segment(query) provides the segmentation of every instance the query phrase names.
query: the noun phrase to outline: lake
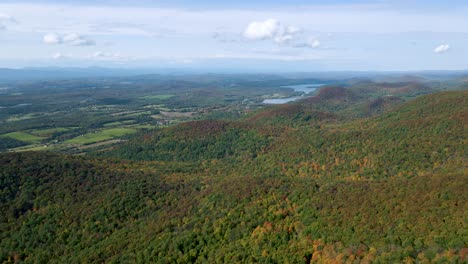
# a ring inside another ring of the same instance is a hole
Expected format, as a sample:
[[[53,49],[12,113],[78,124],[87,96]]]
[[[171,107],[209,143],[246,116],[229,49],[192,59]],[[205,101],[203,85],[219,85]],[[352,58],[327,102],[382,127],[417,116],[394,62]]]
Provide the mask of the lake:
[[[301,92],[304,93],[300,96],[297,96],[285,98],[273,99],[267,99],[263,101],[263,103],[268,104],[282,104],[294,101],[301,99],[305,97],[309,94],[314,91],[318,88],[324,85],[325,84],[298,84],[300,85],[296,85],[280,86],[286,88],[290,88],[297,92]]]

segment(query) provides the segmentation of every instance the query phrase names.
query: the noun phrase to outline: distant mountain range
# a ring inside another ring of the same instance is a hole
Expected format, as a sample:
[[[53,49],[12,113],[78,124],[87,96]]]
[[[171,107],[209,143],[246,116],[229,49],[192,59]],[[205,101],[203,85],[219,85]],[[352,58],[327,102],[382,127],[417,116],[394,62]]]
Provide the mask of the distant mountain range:
[[[208,75],[217,75],[224,74],[227,72],[217,70],[209,71],[205,69],[181,69],[159,68],[114,68],[92,67],[85,68],[73,67],[66,68],[56,67],[28,67],[19,69],[5,68],[0,68],[0,82],[6,82],[29,81],[59,79],[82,78],[111,77],[120,77],[144,75],[186,75],[186,74],[207,76]],[[423,78],[438,79],[442,77],[449,78],[460,76],[468,76],[468,70],[460,70],[458,71],[421,71],[405,72],[399,71],[389,72],[355,71],[307,72],[307,71],[295,73],[275,73],[276,76],[280,75],[295,78],[329,78],[336,79],[359,78],[367,77],[385,80],[387,78],[394,79],[395,76],[400,76],[404,73],[406,73],[405,79],[419,79]],[[249,73],[237,71],[238,74],[243,74],[250,75]],[[259,77],[257,71],[255,76]],[[272,77],[272,74],[267,75]]]

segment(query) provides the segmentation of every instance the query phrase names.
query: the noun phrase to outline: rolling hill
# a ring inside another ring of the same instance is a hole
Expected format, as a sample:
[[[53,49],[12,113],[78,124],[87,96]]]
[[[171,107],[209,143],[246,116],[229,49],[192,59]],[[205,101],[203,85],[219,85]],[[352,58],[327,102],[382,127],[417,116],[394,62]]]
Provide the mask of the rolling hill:
[[[189,122],[138,136],[121,146],[85,157],[50,153],[9,153],[0,155],[1,209],[0,258],[1,262],[100,263],[105,262],[212,263],[466,263],[468,236],[466,224],[468,178],[464,170],[466,164],[465,127],[468,108],[468,91],[445,92],[422,96],[408,101],[386,98],[367,105],[375,114],[362,118],[347,118],[346,111],[364,103],[353,91],[340,87],[325,87],[314,97],[289,105],[266,108],[234,121],[205,120]]]

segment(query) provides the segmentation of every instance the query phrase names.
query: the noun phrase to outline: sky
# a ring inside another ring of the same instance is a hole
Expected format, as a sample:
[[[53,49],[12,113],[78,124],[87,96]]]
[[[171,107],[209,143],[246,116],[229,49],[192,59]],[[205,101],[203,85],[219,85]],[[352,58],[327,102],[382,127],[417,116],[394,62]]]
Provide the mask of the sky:
[[[262,0],[217,1],[211,0],[40,0],[0,0],[0,67],[7,68],[36,67],[94,67],[197,69],[211,71],[230,69],[236,71],[283,71],[287,72],[328,71],[408,71],[431,70],[468,70],[468,0],[382,0],[378,1],[336,0],[290,0],[286,1]]]

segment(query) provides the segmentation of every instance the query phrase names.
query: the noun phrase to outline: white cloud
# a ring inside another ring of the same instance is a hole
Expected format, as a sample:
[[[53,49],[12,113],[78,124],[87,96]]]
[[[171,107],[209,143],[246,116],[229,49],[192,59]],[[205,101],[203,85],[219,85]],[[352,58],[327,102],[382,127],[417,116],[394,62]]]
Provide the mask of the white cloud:
[[[294,26],[285,26],[281,24],[281,22],[275,19],[269,19],[262,21],[254,21],[250,23],[244,31],[243,36],[248,39],[253,40],[261,40],[272,39],[275,43],[280,44],[284,44],[289,42],[293,40],[294,35],[300,32],[300,29]]]
[[[244,32],[244,37],[254,40],[260,40],[272,38],[276,36],[281,27],[281,25],[279,21],[275,19],[268,19],[264,21],[255,21],[250,23],[247,27]]]
[[[89,56],[91,59],[102,60],[120,60],[124,59],[123,57],[116,53],[106,52],[100,51],[98,51]]]
[[[59,52],[55,53],[52,57],[54,59],[62,59],[66,57],[66,56]]]
[[[54,53],[51,57],[52,58],[56,60],[71,59],[81,61],[89,60],[102,61],[121,61],[125,59],[124,57],[116,53],[100,51],[99,51],[86,55],[82,55],[66,54],[59,52]]]
[[[313,37],[309,37],[308,39],[298,41],[292,45],[292,47],[299,48],[308,48],[317,49],[321,47],[321,41]]]
[[[96,52],[89,54],[84,54],[80,55],[74,54],[65,54],[61,52],[57,52],[52,55],[51,58],[55,60],[62,60],[69,59],[67,60],[86,61],[92,60],[95,61],[122,61],[127,59],[117,53],[100,51],[96,51]]]
[[[66,34],[62,39],[64,44],[65,43],[74,46],[88,46],[95,45],[95,43],[93,40],[87,39],[75,33],[70,33],[72,34]]]
[[[293,40],[293,36],[291,35],[278,35],[278,36],[274,38],[274,41],[278,44],[284,44],[289,42]]]
[[[442,45],[437,46],[434,50],[435,53],[443,53],[449,50],[450,49],[450,45],[446,44],[442,44]]]
[[[6,25],[9,24],[18,24],[18,21],[13,17],[9,15],[0,13],[0,30],[6,30],[8,29]]]
[[[60,36],[54,33],[49,33],[43,36],[43,43],[51,45],[54,44],[58,44],[62,42]]]
[[[301,32],[301,29],[297,27],[293,26],[287,26],[286,29],[286,33],[289,34],[295,34]]]
[[[15,18],[11,16],[6,14],[0,13],[0,21],[12,23],[14,24],[18,24],[19,23]]]
[[[314,48],[319,48],[321,44],[321,42],[319,40],[311,38],[312,39],[309,39],[307,44],[308,44],[309,47]]]
[[[46,44],[54,45],[52,44],[65,44],[73,46],[88,46],[95,45],[94,41],[83,37],[75,33],[66,34],[62,36],[59,35],[55,33],[49,33],[43,36],[43,42]]]
[[[215,32],[212,34],[212,38],[220,42],[227,43],[235,43],[240,41],[239,35],[237,34],[232,34],[224,32]]]

